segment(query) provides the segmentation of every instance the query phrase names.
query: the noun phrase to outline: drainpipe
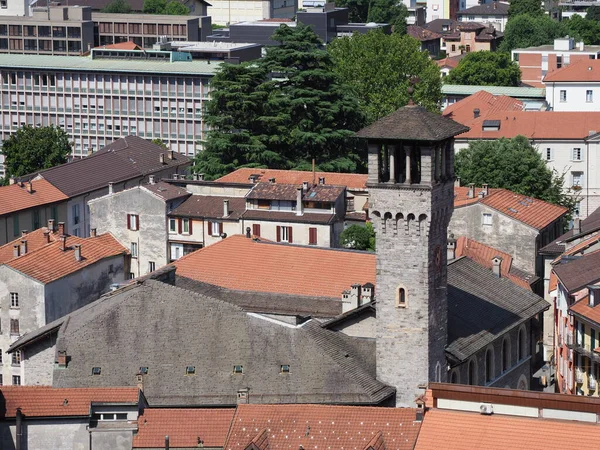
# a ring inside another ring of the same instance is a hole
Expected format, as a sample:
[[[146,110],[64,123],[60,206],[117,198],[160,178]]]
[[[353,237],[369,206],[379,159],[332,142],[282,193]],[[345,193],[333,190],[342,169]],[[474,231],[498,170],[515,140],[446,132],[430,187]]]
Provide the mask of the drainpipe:
[[[587,141],[586,144],[586,163],[587,167],[586,174],[586,218],[589,213],[589,170],[590,170],[589,166],[590,162],[589,161],[590,157],[589,146],[589,141]]]
[[[23,415],[21,409],[22,408],[17,408],[16,411],[16,443],[15,450],[21,450],[22,448],[22,439],[23,431],[22,427],[23,427],[22,423]]]

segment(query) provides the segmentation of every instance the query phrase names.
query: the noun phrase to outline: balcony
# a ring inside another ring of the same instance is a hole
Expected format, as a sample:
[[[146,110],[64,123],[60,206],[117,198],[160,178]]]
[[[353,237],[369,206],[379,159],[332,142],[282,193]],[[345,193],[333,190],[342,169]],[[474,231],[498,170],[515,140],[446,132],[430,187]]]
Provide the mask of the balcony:
[[[576,383],[580,384],[583,383],[584,376],[583,371],[582,371],[578,368],[576,368],[575,373],[575,379]]]

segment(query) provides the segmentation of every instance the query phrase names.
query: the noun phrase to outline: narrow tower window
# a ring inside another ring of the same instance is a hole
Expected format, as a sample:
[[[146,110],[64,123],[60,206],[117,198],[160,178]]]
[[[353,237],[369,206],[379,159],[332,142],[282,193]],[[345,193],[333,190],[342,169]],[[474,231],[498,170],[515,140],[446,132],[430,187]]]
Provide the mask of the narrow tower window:
[[[396,307],[399,308],[406,308],[407,306],[407,292],[405,288],[401,286],[397,288],[396,297]]]

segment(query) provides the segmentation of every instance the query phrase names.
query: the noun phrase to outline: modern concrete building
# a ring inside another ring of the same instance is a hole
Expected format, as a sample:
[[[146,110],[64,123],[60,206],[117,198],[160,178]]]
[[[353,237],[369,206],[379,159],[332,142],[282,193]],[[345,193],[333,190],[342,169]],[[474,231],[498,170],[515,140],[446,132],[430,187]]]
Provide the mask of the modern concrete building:
[[[208,15],[212,17],[213,24],[222,25],[229,25],[241,22],[269,19],[292,19],[296,14],[299,8],[298,0],[211,0],[207,10]]]
[[[78,158],[100,149],[119,137],[133,135],[148,139],[160,139],[171,149],[186,155],[194,155],[198,149],[198,141],[204,139],[207,128],[203,120],[203,108],[209,94],[209,81],[220,64],[191,59],[190,54],[183,54],[187,60],[176,60],[175,55],[166,54],[166,58],[122,59],[63,56],[21,55],[0,55],[0,76],[2,91],[0,102],[0,139],[4,139],[23,125],[44,126],[52,124],[65,130],[73,142],[73,157]],[[165,56],[164,52],[156,52],[155,56]]]

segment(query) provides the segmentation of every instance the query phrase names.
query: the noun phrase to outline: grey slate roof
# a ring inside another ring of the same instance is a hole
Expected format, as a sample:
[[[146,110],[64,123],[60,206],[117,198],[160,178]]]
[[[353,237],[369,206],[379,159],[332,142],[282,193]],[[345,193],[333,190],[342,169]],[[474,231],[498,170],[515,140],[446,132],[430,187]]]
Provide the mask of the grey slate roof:
[[[494,2],[488,3],[481,4],[468,8],[457,13],[458,16],[473,15],[477,16],[481,15],[492,16],[507,16],[508,14],[509,4],[501,2]]]
[[[295,201],[297,198],[297,190],[302,185],[273,183],[265,182],[257,182],[246,196],[246,198],[251,199],[282,200]],[[315,185],[308,188],[302,195],[302,200],[311,201],[335,202],[344,191],[344,187],[331,185]]]
[[[509,330],[540,313],[549,307],[549,303],[532,292],[519,287],[506,278],[498,278],[488,269],[465,257],[456,260],[448,264],[448,345],[446,350],[449,355],[459,361],[463,361],[501,336]]]
[[[57,349],[65,349],[70,360],[67,369],[54,369],[53,386],[60,387],[136,386],[136,374],[141,366],[149,367],[149,374],[143,377],[144,393],[151,405],[191,405],[236,404],[238,389],[249,388],[251,403],[299,403],[378,404],[393,394],[395,390],[375,379],[374,341],[355,339],[323,329],[317,322],[309,321],[299,326],[284,324],[247,312],[232,304],[157,281],[149,279],[106,296],[69,316],[68,322],[64,322],[57,339]],[[281,364],[291,365],[291,373],[283,377],[280,373]],[[185,375],[186,366],[196,366],[196,375]],[[233,365],[243,365],[243,374],[233,374]],[[92,367],[102,367],[101,375],[92,376]]]
[[[592,252],[572,260],[560,263],[554,266],[553,270],[568,292],[572,293],[581,289],[590,284],[594,284],[600,280],[600,252]]]
[[[176,186],[169,183],[162,181],[160,181],[153,184],[144,184],[142,187],[146,189],[163,200],[168,201],[180,198],[187,197],[191,195],[185,188]]]
[[[44,178],[69,197],[78,195],[108,186],[109,182],[119,182],[149,175],[167,168],[189,164],[191,159],[174,151],[174,159],[167,158],[167,150],[151,142],[135,136],[128,136],[117,140],[90,156],[38,172]],[[160,153],[165,154],[165,164],[160,163]]]
[[[571,229],[538,251],[542,254],[557,255],[563,253],[566,249],[565,242],[574,236],[574,231]],[[582,220],[580,225],[581,229],[581,235],[585,235],[600,229],[600,208],[598,208],[589,215],[586,219]]]
[[[438,114],[432,113],[420,106],[411,106],[409,105],[401,108],[394,112],[357,132],[356,135],[361,138],[389,140],[440,141],[460,134],[469,130],[469,128],[452,120]]]
[[[246,205],[246,201],[244,197],[213,196],[205,195],[192,195],[179,206],[170,213],[170,216],[201,218],[220,218],[232,220],[239,219],[245,210]],[[224,216],[224,200],[229,200],[228,210],[230,215]]]

